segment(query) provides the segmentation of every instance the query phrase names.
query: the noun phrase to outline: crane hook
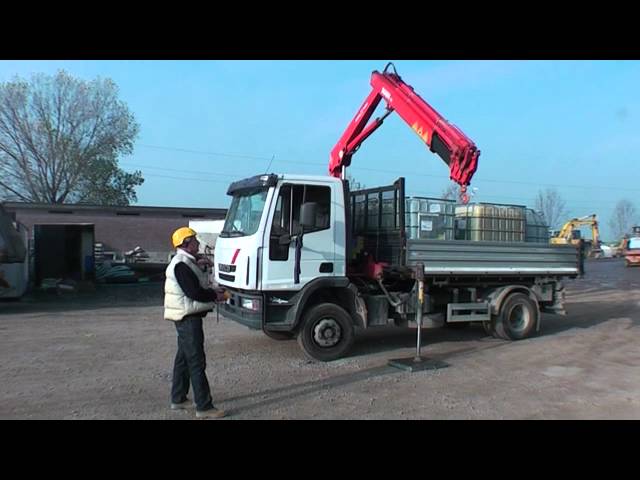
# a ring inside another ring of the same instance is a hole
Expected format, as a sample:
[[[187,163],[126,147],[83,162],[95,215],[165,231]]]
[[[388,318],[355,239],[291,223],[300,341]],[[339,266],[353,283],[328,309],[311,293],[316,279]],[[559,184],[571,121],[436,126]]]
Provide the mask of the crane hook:
[[[467,187],[464,185],[460,187],[460,199],[463,205],[464,203],[464,205],[468,204],[469,200],[469,196],[466,192]]]

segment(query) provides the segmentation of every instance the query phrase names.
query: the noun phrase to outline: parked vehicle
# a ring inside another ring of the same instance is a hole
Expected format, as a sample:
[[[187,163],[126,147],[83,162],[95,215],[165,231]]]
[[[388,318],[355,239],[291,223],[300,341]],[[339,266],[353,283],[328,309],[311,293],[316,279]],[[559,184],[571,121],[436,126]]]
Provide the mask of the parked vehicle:
[[[572,244],[577,246],[581,242],[585,242],[585,254],[590,258],[598,258],[602,257],[602,252],[599,229],[597,218],[595,214],[573,219],[566,222],[560,231],[554,233],[551,239],[551,244]],[[579,227],[587,226],[591,228],[592,235],[591,239],[582,239]]]
[[[625,264],[626,267],[635,266],[640,266],[640,236],[632,236],[624,241],[623,249],[622,253],[624,258]]]

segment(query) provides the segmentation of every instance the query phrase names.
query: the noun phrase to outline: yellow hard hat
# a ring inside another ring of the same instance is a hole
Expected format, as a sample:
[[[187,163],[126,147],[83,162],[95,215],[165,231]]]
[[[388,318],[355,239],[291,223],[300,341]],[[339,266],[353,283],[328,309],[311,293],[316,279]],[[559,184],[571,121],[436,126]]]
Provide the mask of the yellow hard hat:
[[[188,227],[181,227],[175,231],[172,235],[172,242],[174,249],[180,246],[186,238],[198,235],[194,230]]]

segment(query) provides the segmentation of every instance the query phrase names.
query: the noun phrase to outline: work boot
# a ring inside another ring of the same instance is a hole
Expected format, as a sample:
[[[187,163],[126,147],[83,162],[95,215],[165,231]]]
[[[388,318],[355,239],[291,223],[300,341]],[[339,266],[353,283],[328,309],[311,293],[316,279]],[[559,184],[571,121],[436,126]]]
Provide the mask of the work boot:
[[[196,411],[196,417],[199,418],[221,418],[225,416],[227,413],[223,410],[212,407],[214,408],[202,411]]]
[[[171,410],[181,410],[190,409],[194,407],[193,403],[187,398],[182,402],[178,403],[174,403],[172,402],[170,406]]]

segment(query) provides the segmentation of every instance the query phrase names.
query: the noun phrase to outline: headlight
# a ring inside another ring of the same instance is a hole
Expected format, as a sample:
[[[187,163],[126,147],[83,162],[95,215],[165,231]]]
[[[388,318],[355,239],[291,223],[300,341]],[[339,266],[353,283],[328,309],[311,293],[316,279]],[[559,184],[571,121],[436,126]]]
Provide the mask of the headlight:
[[[242,308],[254,311],[259,311],[260,309],[260,300],[258,299],[242,298],[241,302],[241,306]]]

